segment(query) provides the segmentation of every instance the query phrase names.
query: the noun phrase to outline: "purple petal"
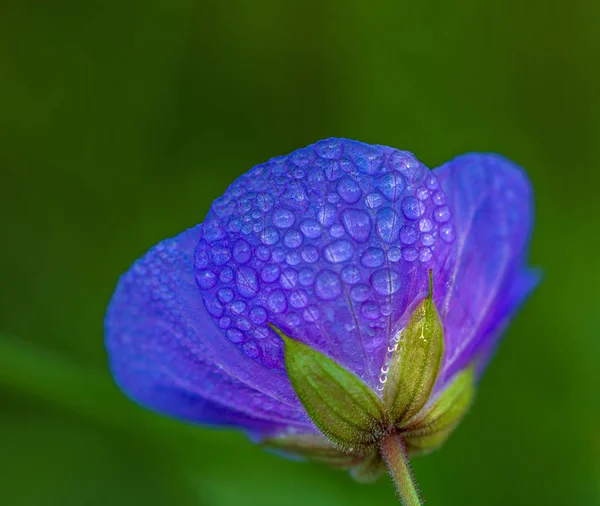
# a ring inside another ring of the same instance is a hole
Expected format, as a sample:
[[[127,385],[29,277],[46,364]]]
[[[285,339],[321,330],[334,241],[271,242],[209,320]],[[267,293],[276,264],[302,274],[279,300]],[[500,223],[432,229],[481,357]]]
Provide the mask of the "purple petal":
[[[440,224],[441,237],[455,244],[454,263],[449,288],[443,300],[437,302],[444,322],[446,349],[440,384],[475,359],[478,354],[489,354],[500,336],[503,325],[536,285],[538,277],[525,266],[525,257],[533,222],[532,194],[530,184],[521,168],[500,156],[488,154],[469,154],[452,160],[434,171],[446,196],[446,200],[434,197],[439,204],[433,218]]]
[[[194,250],[202,232],[202,226],[197,226],[172,239],[163,241],[139,260],[121,278],[108,310],[105,322],[107,347],[111,361],[111,369],[119,385],[135,400],[148,407],[192,422],[240,426],[254,434],[272,434],[291,427],[310,433],[311,426],[287,379],[259,367],[223,336],[224,329],[219,328],[204,306],[194,279]],[[212,283],[208,275],[203,282]],[[280,346],[273,338],[274,345]]]
[[[250,357],[266,369],[285,375],[283,354],[262,347],[271,335],[266,322],[272,323],[294,338],[305,342],[339,362],[374,387],[383,363],[390,336],[398,331],[410,305],[426,292],[428,268],[434,267],[439,298],[444,294],[446,262],[453,245],[440,238],[440,226],[434,214],[437,209],[430,187],[436,182],[430,172],[411,153],[340,139],[329,139],[255,167],[232,184],[223,197],[214,202],[204,224],[204,233],[195,251],[195,276],[205,306],[222,330],[222,338],[240,350],[251,346]]]

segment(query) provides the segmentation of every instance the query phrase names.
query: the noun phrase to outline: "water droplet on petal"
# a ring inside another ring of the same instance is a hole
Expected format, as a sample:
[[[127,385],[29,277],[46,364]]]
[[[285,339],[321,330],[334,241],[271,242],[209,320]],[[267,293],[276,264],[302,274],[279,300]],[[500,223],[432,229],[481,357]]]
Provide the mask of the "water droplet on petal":
[[[382,240],[387,243],[393,243],[397,241],[400,229],[403,223],[403,219],[392,209],[388,207],[383,207],[377,213],[377,231]]]
[[[202,289],[209,289],[215,286],[217,282],[217,275],[212,271],[207,269],[203,269],[196,272],[196,277],[195,275],[197,285]]]
[[[394,202],[400,198],[405,186],[404,178],[399,172],[390,172],[379,177],[376,181],[375,186],[389,201]]]
[[[368,194],[365,198],[365,203],[370,209],[374,209],[380,207],[383,203],[383,198],[381,194],[377,192],[373,192]]]
[[[414,244],[417,240],[419,235],[416,229],[409,225],[402,227],[400,238],[403,244]]]
[[[418,219],[425,211],[425,205],[416,198],[412,196],[408,196],[402,200],[402,210],[405,217],[409,219],[414,220]]]
[[[348,241],[344,240],[339,240],[333,242],[326,246],[323,252],[324,258],[328,261],[332,263],[338,263],[343,262],[348,260],[352,257],[353,253],[353,248],[352,244]]]
[[[396,293],[400,288],[400,280],[399,276],[395,271],[391,271],[387,269],[383,269],[373,273],[371,280],[374,291],[381,295],[387,295]]]
[[[418,255],[417,249],[409,247],[408,248],[404,248],[402,251],[403,259],[409,262],[411,262],[417,259]]]
[[[454,241],[455,237],[454,227],[450,224],[445,224],[447,225],[442,226],[440,230],[440,234],[442,238],[446,243],[450,243]]]
[[[324,270],[319,272],[316,278],[315,285],[315,292],[318,297],[324,300],[330,300],[335,298],[341,294],[342,290],[341,282],[337,274],[330,270]]]
[[[358,284],[353,286],[351,290],[351,298],[355,301],[360,302],[364,301],[368,299],[370,294],[370,289],[368,285],[362,284]]]
[[[313,283],[315,279],[315,275],[312,269],[308,268],[303,268],[305,269],[300,270],[298,278],[301,285],[306,286],[311,286]]]
[[[266,311],[263,307],[259,306],[255,306],[250,312],[250,319],[255,325],[259,325],[264,323],[267,319],[267,313]]]
[[[236,241],[233,247],[233,256],[236,262],[242,264],[247,262],[251,259],[252,255],[252,250],[250,245],[245,240],[241,239]]]
[[[344,282],[350,285],[357,283],[360,279],[360,271],[357,267],[353,266],[347,266],[342,270],[341,277]]]
[[[274,225],[279,228],[288,228],[293,225],[295,220],[293,212],[287,209],[283,208],[278,208],[273,211],[272,220]]]
[[[312,219],[305,219],[300,225],[300,230],[306,237],[310,239],[314,239],[319,238],[322,234],[322,228],[320,224],[316,221]]]
[[[371,268],[378,267],[382,265],[385,259],[384,253],[381,249],[377,248],[368,248],[364,253],[361,258],[361,264],[366,267]]]
[[[419,251],[419,258],[420,262],[427,262],[432,259],[432,254],[430,249],[426,247],[425,248],[421,248]]]
[[[241,266],[236,273],[236,284],[238,292],[242,297],[251,298],[257,294],[259,289],[257,275],[256,271],[250,267],[245,266]]]
[[[362,191],[354,180],[348,176],[343,176],[339,181],[337,185],[337,192],[346,203],[351,204],[355,204],[360,199],[362,195]]]
[[[374,301],[370,300],[363,303],[361,307],[361,314],[367,319],[374,320],[378,319],[381,315],[380,309],[378,304]]]
[[[284,237],[284,245],[290,248],[297,248],[302,244],[303,240],[302,234],[296,230],[289,230]]]
[[[244,339],[244,335],[240,330],[236,329],[231,329],[227,331],[227,336],[229,340],[233,343],[237,344],[242,342]]]
[[[281,290],[278,290],[271,292],[267,298],[267,304],[270,310],[275,313],[281,313],[285,311],[287,307],[287,300],[283,291]]]
[[[435,209],[433,215],[434,213],[434,218],[436,222],[440,223],[444,223],[448,221],[451,217],[451,213],[449,208],[447,206],[443,206]]]
[[[346,209],[341,214],[341,219],[347,233],[356,241],[360,243],[363,243],[367,241],[371,232],[371,220],[369,216],[365,211],[353,209]]]

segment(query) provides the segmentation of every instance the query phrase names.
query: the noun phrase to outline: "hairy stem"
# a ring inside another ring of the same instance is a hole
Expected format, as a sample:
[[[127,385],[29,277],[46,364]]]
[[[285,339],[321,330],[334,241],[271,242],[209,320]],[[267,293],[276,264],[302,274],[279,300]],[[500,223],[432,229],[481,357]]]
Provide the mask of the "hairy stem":
[[[381,442],[380,449],[381,455],[387,466],[389,473],[393,480],[398,494],[404,506],[421,506],[422,502],[410,468],[405,446],[399,434],[392,433]]]

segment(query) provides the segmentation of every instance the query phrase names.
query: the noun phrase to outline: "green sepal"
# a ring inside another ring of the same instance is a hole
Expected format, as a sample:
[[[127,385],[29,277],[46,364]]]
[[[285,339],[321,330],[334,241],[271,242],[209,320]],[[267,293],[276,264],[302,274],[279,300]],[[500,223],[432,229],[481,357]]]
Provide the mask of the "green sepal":
[[[433,402],[409,422],[402,430],[402,436],[410,453],[427,453],[436,449],[445,441],[467,412],[473,399],[475,391],[475,374],[472,366],[457,374],[450,384],[445,388]]]
[[[363,457],[347,453],[336,447],[326,438],[317,434],[300,434],[296,435],[292,435],[269,438],[262,441],[261,444],[270,449],[280,451],[287,454],[325,463],[333,467],[345,468],[349,468],[362,462]]]
[[[387,378],[383,391],[383,399],[390,416],[392,423],[396,428],[400,428],[418,413],[428,401],[440,369],[443,353],[443,329],[437,309],[433,301],[433,282],[430,270],[430,284],[428,296],[416,307],[407,325],[403,330],[396,350],[390,360]]]
[[[332,443],[346,452],[361,455],[380,438],[388,424],[382,401],[367,385],[356,376],[323,354],[289,337],[276,327],[269,325],[283,339],[285,346],[284,352],[286,368],[288,376],[297,395],[313,422]]]
[[[375,483],[386,471],[386,466],[380,454],[379,450],[376,448],[364,456],[361,462],[353,466],[350,470],[350,474],[353,479],[359,483],[364,484]]]

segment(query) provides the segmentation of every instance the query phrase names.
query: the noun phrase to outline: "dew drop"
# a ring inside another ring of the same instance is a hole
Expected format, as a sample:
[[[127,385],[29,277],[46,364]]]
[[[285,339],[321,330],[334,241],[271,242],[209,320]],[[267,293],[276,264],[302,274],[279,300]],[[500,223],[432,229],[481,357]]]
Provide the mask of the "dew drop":
[[[264,323],[267,319],[267,313],[265,309],[261,306],[255,306],[250,312],[250,319],[255,325],[259,325]]]
[[[274,264],[270,264],[263,267],[260,274],[261,280],[267,283],[271,283],[275,281],[279,278],[280,270],[278,265]]]
[[[245,240],[241,239],[236,241],[233,247],[233,256],[235,261],[241,264],[246,263],[251,259],[252,255],[252,250],[250,245]]]
[[[446,224],[440,228],[440,234],[443,240],[447,243],[451,243],[453,242],[455,238],[455,234],[453,226],[450,224]]]
[[[313,305],[309,305],[305,310],[304,309],[303,316],[306,322],[313,322],[317,321],[320,315],[320,312],[317,306]]]
[[[419,221],[419,228],[420,232],[430,232],[433,228],[433,222],[428,218],[424,218]]]
[[[343,237],[344,233],[345,233],[344,228],[342,225],[338,224],[334,224],[329,230],[330,235],[334,238],[339,238]]]
[[[344,240],[339,240],[331,243],[325,247],[323,252],[324,258],[328,261],[332,263],[340,263],[348,260],[352,257],[353,253],[353,248],[352,244],[348,241]]]
[[[430,190],[434,190],[438,188],[438,183],[436,177],[430,172],[429,172],[426,178],[425,183],[426,185]]]
[[[241,343],[244,339],[244,334],[239,330],[234,328],[227,331],[227,336],[229,340],[233,343],[237,344]]]
[[[419,235],[417,230],[413,226],[407,225],[402,228],[400,235],[400,239],[403,244],[414,244],[417,240]]]
[[[364,253],[361,258],[361,264],[368,268],[373,268],[378,267],[382,265],[385,259],[384,253],[381,249],[377,248],[368,248]]]
[[[316,262],[319,258],[319,254],[318,249],[314,246],[310,245],[312,246],[308,246],[304,247],[301,253],[301,256],[304,261],[308,263],[312,263]]]
[[[383,207],[377,213],[377,230],[380,237],[385,243],[393,243],[397,241],[400,229],[403,223],[403,219],[395,211],[389,207]]]
[[[220,274],[219,278],[220,282],[224,284],[228,284],[232,282],[234,278],[234,273],[232,269],[228,267],[224,268],[223,268]]]
[[[416,196],[418,200],[423,201],[427,200],[429,197],[429,191],[425,188],[422,187],[418,188],[416,192]]]
[[[297,283],[298,279],[298,273],[295,269],[289,268],[284,270],[281,274],[280,279],[280,284],[284,289],[289,290],[295,287]]]
[[[289,299],[291,306],[297,309],[301,309],[307,306],[308,300],[308,296],[305,290],[296,290],[290,294]]]
[[[370,289],[368,285],[360,283],[352,287],[351,292],[351,297],[354,301],[359,302],[366,301],[369,297],[370,293]]]
[[[303,286],[311,286],[313,283],[315,279],[315,275],[312,269],[308,268],[303,268],[305,269],[300,270],[298,276],[299,283]]]
[[[246,310],[246,303],[238,300],[238,301],[233,302],[230,307],[232,313],[238,315],[242,313]]]
[[[302,235],[299,231],[295,230],[289,230],[284,237],[284,245],[291,249],[299,247],[302,243],[303,239]]]
[[[280,263],[284,261],[286,256],[285,250],[281,247],[277,247],[272,250],[272,258],[274,262]]]
[[[333,225],[335,221],[336,215],[337,214],[336,209],[333,205],[326,204],[322,207],[321,207],[317,213],[317,219],[321,225],[325,227],[329,227]]]
[[[260,353],[258,348],[256,344],[251,341],[247,341],[249,342],[244,343],[242,347],[244,354],[250,358],[254,359],[259,357]]]
[[[378,319],[381,315],[380,309],[378,304],[374,301],[370,300],[363,303],[361,307],[361,313],[365,318],[370,320],[374,320]]]
[[[272,220],[274,225],[279,228],[288,228],[292,226],[294,222],[294,216],[293,212],[287,209],[283,208],[278,208],[273,211]]]
[[[317,275],[315,283],[315,292],[318,297],[324,300],[330,300],[335,298],[341,294],[342,290],[342,286],[339,278],[337,274],[330,270],[322,270]]]
[[[440,206],[440,205],[444,205],[446,200],[445,197],[444,193],[440,191],[438,191],[433,195],[432,199],[435,205]]]
[[[316,221],[312,219],[305,219],[300,225],[300,230],[306,237],[310,239],[314,239],[319,238],[322,234],[322,228],[320,224]]]
[[[435,209],[433,215],[434,213],[434,218],[436,222],[440,223],[444,223],[451,219],[451,213],[449,208],[447,206],[443,206]]]
[[[297,251],[291,251],[286,254],[286,263],[291,266],[294,266],[300,264],[302,260],[301,257],[300,253]]]
[[[409,262],[412,262],[417,259],[418,255],[418,253],[416,249],[411,247],[407,247],[402,250],[403,259]]]
[[[383,198],[381,194],[377,192],[373,192],[368,194],[365,198],[365,204],[371,209],[375,209],[379,207],[383,204]]]
[[[346,203],[351,204],[358,202],[362,195],[362,192],[357,184],[353,179],[348,176],[343,176],[339,181],[337,185],[337,191],[340,196]]]
[[[399,172],[390,172],[379,177],[376,181],[375,186],[385,197],[388,201],[395,202],[400,198],[405,186],[404,178]]]
[[[215,286],[217,282],[217,275],[209,269],[204,269],[196,272],[196,281],[199,288],[204,289],[209,289]]]
[[[346,266],[342,271],[341,276],[343,281],[348,284],[352,285],[360,281],[360,272],[358,268],[354,266]]]
[[[223,288],[218,291],[218,296],[221,301],[222,302],[227,303],[232,301],[234,297],[234,293],[232,289],[228,288]]]
[[[256,271],[250,267],[245,266],[241,266],[236,273],[236,285],[238,292],[242,297],[251,298],[255,296],[258,292],[258,280]]]
[[[367,241],[371,232],[371,220],[369,216],[365,211],[353,209],[346,209],[341,214],[341,221],[347,233],[356,241],[360,243],[363,243]]]
[[[421,248],[419,251],[419,261],[423,263],[430,261],[432,257],[432,253],[430,249],[426,247],[425,248]]]
[[[425,246],[431,246],[435,244],[435,234],[426,233],[421,235],[421,243]]]
[[[383,269],[373,273],[371,280],[374,291],[381,295],[388,295],[396,293],[400,288],[400,280],[399,276],[395,271],[391,271],[387,269]]]
[[[261,245],[256,248],[256,256],[258,260],[263,261],[267,261],[270,257],[270,249],[263,245]]]
[[[425,205],[416,198],[412,196],[408,196],[402,200],[402,210],[405,217],[412,220],[416,220],[423,214],[425,210]]]
[[[388,259],[392,262],[396,262],[400,260],[402,256],[401,248],[397,247],[393,247],[388,250],[387,255]]]
[[[277,290],[270,293],[267,299],[267,303],[268,307],[272,312],[277,313],[281,313],[285,311],[287,307],[287,300],[283,291],[281,290]]]
[[[279,234],[276,228],[271,227],[267,227],[260,235],[260,237],[264,244],[268,245],[272,245],[276,244],[279,240]]]

